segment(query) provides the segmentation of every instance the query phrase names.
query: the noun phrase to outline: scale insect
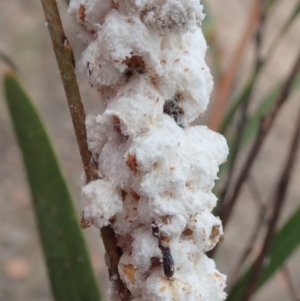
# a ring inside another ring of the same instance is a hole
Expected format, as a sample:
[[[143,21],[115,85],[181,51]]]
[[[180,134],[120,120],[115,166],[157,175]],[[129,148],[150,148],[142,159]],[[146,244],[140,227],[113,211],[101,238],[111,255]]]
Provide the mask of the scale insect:
[[[165,101],[165,103],[163,107],[163,112],[168,115],[172,117],[177,124],[181,127],[183,127],[181,123],[181,118],[184,114],[184,110],[179,106],[179,101],[180,101],[182,97],[180,93],[176,93],[173,98]]]
[[[163,261],[162,263],[164,274],[167,278],[169,278],[173,277],[175,269],[174,260],[171,254],[171,251],[167,240],[163,238],[160,234],[159,228],[155,222],[153,222],[152,225],[152,235],[157,238],[159,239],[158,245],[162,253],[163,257]]]
[[[171,254],[170,248],[167,246],[163,246],[160,244],[159,246],[162,252],[163,256],[163,269],[164,273],[167,278],[171,278],[174,274],[174,260]]]

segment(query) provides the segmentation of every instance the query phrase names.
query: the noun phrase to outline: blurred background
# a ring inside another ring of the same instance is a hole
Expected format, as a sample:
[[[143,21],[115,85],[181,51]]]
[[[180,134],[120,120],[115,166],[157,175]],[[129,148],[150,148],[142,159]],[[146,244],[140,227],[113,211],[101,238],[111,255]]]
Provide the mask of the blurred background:
[[[18,68],[21,80],[34,101],[44,120],[79,210],[81,163],[58,69],[53,52],[40,1],[32,0],[11,0],[2,2],[0,12],[0,51],[10,57]],[[35,223],[28,187],[19,151],[3,96],[2,82],[0,88],[0,292],[0,301],[52,300]],[[207,58],[215,77],[216,87],[208,112],[200,121],[215,129],[219,128],[220,120],[233,98],[239,94],[252,73],[257,59],[257,42],[254,37],[258,27],[263,25],[262,42],[258,49],[261,55],[265,54],[299,1],[295,0],[278,0],[265,20],[256,21],[255,12],[255,0],[239,0],[205,0],[205,9],[208,14],[206,33],[210,47],[208,51]],[[224,242],[216,254],[217,265],[220,271],[228,275],[229,285],[235,275],[237,263],[247,246],[253,230],[257,224],[257,217],[262,207],[266,210],[287,156],[295,125],[300,103],[300,89],[291,95],[280,111],[250,173],[249,179],[243,189],[226,229]],[[286,78],[294,63],[300,48],[300,16],[292,24],[285,33],[274,53],[258,78],[250,98],[248,112],[254,112],[262,100],[278,81]],[[297,250],[271,280],[253,297],[254,301],[274,300],[300,300],[300,250]],[[103,247],[97,229],[89,228],[84,231],[89,247],[94,268],[103,288],[108,278],[103,256]],[[279,226],[300,206],[300,159],[294,168],[284,206],[280,215]],[[102,109],[97,95],[83,80],[79,79],[82,96],[87,112],[98,112]],[[77,56],[83,46],[76,38],[75,26],[66,13],[66,6],[62,1],[58,1],[66,32]],[[218,93],[223,94],[221,84],[222,74],[229,74],[229,69],[237,61],[231,92],[224,106],[220,103]],[[263,242],[263,230],[252,246],[248,261],[256,257]],[[239,155],[235,167],[237,171],[247,154],[247,147]],[[6,70],[7,65],[0,59],[0,75]],[[241,50],[238,56],[237,48]]]

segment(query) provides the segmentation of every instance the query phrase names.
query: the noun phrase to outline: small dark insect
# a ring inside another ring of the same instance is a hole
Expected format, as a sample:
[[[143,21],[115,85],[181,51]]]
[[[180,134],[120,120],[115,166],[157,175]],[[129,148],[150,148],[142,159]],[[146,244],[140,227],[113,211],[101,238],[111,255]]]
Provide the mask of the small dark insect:
[[[184,111],[178,104],[181,98],[181,94],[180,93],[176,93],[174,97],[172,99],[168,100],[166,100],[164,105],[163,107],[163,111],[166,115],[167,114],[172,117],[177,124],[181,127],[183,127],[180,121],[181,116],[184,114]]]
[[[90,77],[92,73],[90,69],[90,62],[87,62],[86,66],[87,64],[87,68],[88,74]]]
[[[171,254],[170,248],[169,247],[165,247],[160,245],[160,248],[162,252],[163,256],[163,267],[164,273],[167,278],[171,278],[174,274],[174,260]]]
[[[157,238],[159,238],[159,233],[160,235],[159,230],[159,229],[156,223],[153,222],[152,225],[152,235]]]
[[[163,264],[162,262],[164,274],[167,278],[169,278],[173,277],[175,269],[174,266],[174,260],[171,254],[171,251],[168,244],[168,241],[163,238],[160,234],[159,228],[155,222],[153,222],[152,225],[152,235],[157,238],[158,238],[159,242],[158,245],[162,253],[163,257]]]

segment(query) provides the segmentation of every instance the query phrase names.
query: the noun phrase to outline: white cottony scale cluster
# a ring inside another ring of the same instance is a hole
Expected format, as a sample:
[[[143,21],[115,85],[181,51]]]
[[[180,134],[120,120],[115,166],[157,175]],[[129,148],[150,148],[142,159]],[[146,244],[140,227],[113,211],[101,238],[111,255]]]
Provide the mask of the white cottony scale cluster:
[[[79,25],[79,36],[87,45],[78,63],[83,67],[91,85],[97,89],[105,108],[103,114],[86,116],[86,125],[89,148],[98,164],[99,179],[85,185],[82,190],[83,214],[85,221],[99,228],[111,224],[117,236],[118,244],[123,252],[119,264],[119,275],[131,293],[134,301],[217,301],[226,299],[224,291],[226,277],[216,270],[214,261],[205,255],[223,236],[221,221],[211,213],[217,200],[212,192],[219,168],[229,154],[225,138],[203,126],[189,126],[191,122],[206,111],[213,84],[212,77],[204,59],[207,46],[201,30],[201,22],[204,17],[199,0],[71,0],[69,10]],[[119,300],[112,288],[109,300]]]

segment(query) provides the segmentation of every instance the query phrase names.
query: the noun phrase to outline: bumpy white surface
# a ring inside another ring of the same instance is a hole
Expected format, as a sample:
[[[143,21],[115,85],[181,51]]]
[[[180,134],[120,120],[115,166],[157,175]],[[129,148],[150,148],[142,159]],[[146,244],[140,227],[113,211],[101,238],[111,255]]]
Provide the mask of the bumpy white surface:
[[[97,89],[106,108],[103,114],[87,116],[86,125],[89,149],[98,162],[100,179],[84,186],[82,190],[83,215],[86,221],[100,228],[110,223],[117,234],[118,242],[123,251],[119,266],[120,277],[129,289],[135,301],[195,301],[217,301],[226,299],[224,291],[226,277],[218,272],[213,261],[203,253],[212,249],[223,235],[221,221],[210,213],[216,204],[216,198],[212,192],[219,168],[229,154],[225,138],[203,126],[188,126],[206,110],[213,84],[212,77],[204,59],[207,46],[201,30],[201,22],[204,17],[199,0],[71,0],[69,11],[79,25],[79,36],[87,45],[78,64],[84,69],[91,85]],[[168,248],[174,262],[174,276],[163,269],[163,246]],[[159,238],[155,237],[152,232],[153,223],[159,228]],[[119,300],[115,292],[110,289],[110,300]]]
[[[85,219],[94,225],[95,227],[100,228],[109,224],[109,221],[114,215],[123,210],[123,207],[121,195],[121,190],[116,187],[112,186],[111,182],[104,179],[98,179],[100,180],[93,181],[84,186],[82,190],[82,205],[84,209],[84,215]],[[111,202],[104,202],[101,200],[105,198]]]

